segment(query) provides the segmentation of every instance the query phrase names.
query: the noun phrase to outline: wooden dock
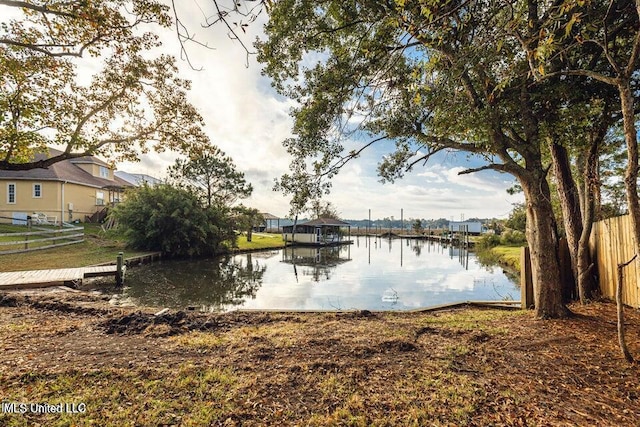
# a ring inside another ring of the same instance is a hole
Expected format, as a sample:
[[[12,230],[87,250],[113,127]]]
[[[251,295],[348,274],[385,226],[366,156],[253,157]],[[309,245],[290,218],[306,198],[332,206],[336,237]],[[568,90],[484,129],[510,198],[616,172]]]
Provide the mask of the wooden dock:
[[[85,278],[105,276],[117,276],[117,265],[107,265],[105,266],[99,266],[59,269],[21,271],[0,273],[0,290],[9,289],[31,288],[57,286],[64,284],[79,284]]]

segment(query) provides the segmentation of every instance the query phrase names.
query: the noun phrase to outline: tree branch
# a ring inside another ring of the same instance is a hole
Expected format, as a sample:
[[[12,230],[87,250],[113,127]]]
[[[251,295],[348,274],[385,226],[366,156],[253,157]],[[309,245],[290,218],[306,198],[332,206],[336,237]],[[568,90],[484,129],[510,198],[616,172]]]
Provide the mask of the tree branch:
[[[34,44],[24,43],[9,39],[2,38],[0,40],[0,44],[25,48],[53,57],[81,57],[83,53],[79,52],[53,52],[45,47],[51,48],[56,47],[56,48],[73,47],[73,45],[40,45]]]
[[[486,170],[495,170],[499,172],[506,173],[512,173],[511,168],[506,164],[489,164],[480,167],[474,168],[470,168],[459,172],[458,175],[464,175]]]
[[[592,78],[599,81],[610,85],[617,86],[618,82],[618,78],[605,76],[599,73],[589,70],[570,70],[566,71],[560,71],[547,74],[538,77],[530,86],[536,85],[548,79],[560,76],[580,76]]]
[[[387,46],[385,47],[388,52],[395,52],[399,50],[403,50],[412,47],[419,46],[423,45],[423,43],[419,41],[414,41],[416,42],[411,42],[404,45],[392,46]]]
[[[45,14],[68,17],[71,18],[78,18],[78,15],[74,13],[68,12],[59,11],[50,9],[46,6],[42,6],[23,1],[0,0],[0,5],[2,5],[10,7],[27,9],[31,10]]]
[[[387,138],[388,138],[388,134],[383,136],[372,140],[360,148],[361,149],[351,151],[348,155],[344,156],[339,159],[333,164],[328,167],[326,171],[318,175],[318,179],[336,172],[344,166],[350,161],[356,158],[366,149],[375,143]]]
[[[360,20],[355,20],[357,21],[350,22],[335,28],[330,28],[326,30],[317,31],[317,32],[310,37],[311,40],[321,34],[331,34],[348,28],[359,24],[364,22],[366,21]]]
[[[57,156],[56,156],[41,160],[27,163],[12,163],[8,161],[4,160],[0,161],[0,170],[7,170],[20,171],[41,168],[47,168],[55,163],[65,160],[82,157],[93,154],[89,152],[77,153],[70,153],[64,152]]]
[[[422,161],[424,162],[423,165],[426,165],[427,161],[431,158],[430,157],[446,148],[442,147],[432,150],[428,153],[415,160],[406,166],[405,171],[409,171],[418,163]]]
[[[638,61],[638,57],[640,54],[640,30],[637,30],[631,54],[626,67],[624,71],[624,78],[627,79],[631,77],[631,76],[636,70],[635,66]]]
[[[203,67],[195,68],[192,63],[189,55],[185,45],[186,42],[191,42],[211,50],[215,50],[215,48],[211,47],[206,43],[199,42],[194,36],[189,33],[188,29],[182,22],[179,17],[175,4],[175,0],[172,0],[172,9],[174,13],[174,17],[175,23],[174,25],[176,34],[180,45],[180,52],[181,58],[185,59],[191,68],[195,71],[201,71]]]
[[[486,151],[483,147],[470,143],[457,142],[449,138],[433,136],[424,134],[420,132],[418,132],[414,135],[420,142],[424,142],[428,145],[434,145],[438,146],[438,149],[443,148],[450,148],[454,150],[463,151],[474,153],[483,153]]]
[[[208,22],[202,27],[206,28],[210,28],[218,22],[222,21],[229,31],[230,35],[228,36],[233,40],[238,41],[246,53],[246,65],[248,68],[249,62],[249,55],[253,53],[245,44],[238,35],[228,22],[226,17],[229,13],[221,11],[220,7],[217,0],[213,0],[217,13],[218,18],[212,22]]]

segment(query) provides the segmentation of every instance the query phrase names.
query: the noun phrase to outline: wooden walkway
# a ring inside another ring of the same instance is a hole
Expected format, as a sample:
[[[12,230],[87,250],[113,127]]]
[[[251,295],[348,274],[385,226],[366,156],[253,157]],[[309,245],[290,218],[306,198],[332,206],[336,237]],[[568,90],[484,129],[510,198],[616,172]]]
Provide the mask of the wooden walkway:
[[[108,265],[106,266],[98,266],[74,268],[7,272],[0,273],[0,290],[5,289],[29,288],[55,286],[69,282],[74,283],[80,283],[84,278],[104,276],[116,276],[117,265]]]

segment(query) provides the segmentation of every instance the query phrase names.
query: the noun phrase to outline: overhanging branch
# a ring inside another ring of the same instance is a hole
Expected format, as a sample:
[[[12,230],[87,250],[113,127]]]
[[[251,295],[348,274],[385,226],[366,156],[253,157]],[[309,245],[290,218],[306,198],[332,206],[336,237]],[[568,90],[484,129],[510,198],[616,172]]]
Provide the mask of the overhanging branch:
[[[587,70],[569,70],[567,71],[560,71],[542,75],[538,77],[534,83],[532,83],[532,86],[542,82],[548,79],[561,76],[580,76],[592,78],[594,79],[610,85],[617,86],[618,84],[618,79],[613,77],[609,77],[593,71]]]
[[[326,171],[318,175],[318,179],[334,173],[338,171],[350,161],[356,158],[366,149],[375,143],[388,138],[388,135],[384,135],[369,142],[360,148],[361,149],[351,151],[348,155],[344,156],[339,159],[333,164],[328,167]]]
[[[507,173],[511,173],[511,169],[508,165],[504,164],[492,164],[494,163],[475,168],[471,168],[460,171],[457,175],[462,175],[469,174],[486,170],[494,170],[500,172]]]
[[[61,16],[72,18],[76,18],[79,16],[75,13],[53,10],[45,6],[37,5],[30,2],[20,1],[4,0],[0,0],[0,5],[2,5],[10,7],[27,9],[31,10],[45,14]]]
[[[444,147],[440,148],[434,149],[428,153],[415,160],[406,166],[405,170],[408,172],[409,171],[418,163],[420,162],[424,162],[423,165],[425,165],[430,158],[430,157],[439,152],[445,149]]]
[[[67,52],[63,51],[59,52],[54,52],[46,48],[67,48],[72,46],[64,45],[66,46],[58,45],[47,45],[45,48],[41,45],[34,44],[24,43],[9,39],[3,38],[0,40],[0,44],[1,44],[29,49],[46,55],[52,57],[81,57],[83,53],[79,52]]]

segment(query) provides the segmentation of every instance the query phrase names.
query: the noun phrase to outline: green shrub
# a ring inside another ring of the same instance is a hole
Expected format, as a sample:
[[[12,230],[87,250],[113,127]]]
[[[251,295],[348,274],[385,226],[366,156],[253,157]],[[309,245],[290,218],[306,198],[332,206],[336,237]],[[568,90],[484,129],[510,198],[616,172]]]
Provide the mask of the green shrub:
[[[484,234],[477,240],[477,244],[479,248],[483,249],[487,249],[500,245],[501,241],[500,237],[498,235],[492,234]]]
[[[526,237],[524,233],[520,231],[516,230],[509,230],[501,234],[500,239],[500,244],[504,245],[513,246],[522,245],[526,244]]]
[[[235,239],[228,213],[224,208],[216,207],[204,208],[196,196],[187,190],[166,185],[153,187],[144,186],[127,193],[126,200],[117,206],[113,213],[118,221],[128,245],[137,249],[159,251],[170,256],[203,256],[216,254],[225,240]]]

